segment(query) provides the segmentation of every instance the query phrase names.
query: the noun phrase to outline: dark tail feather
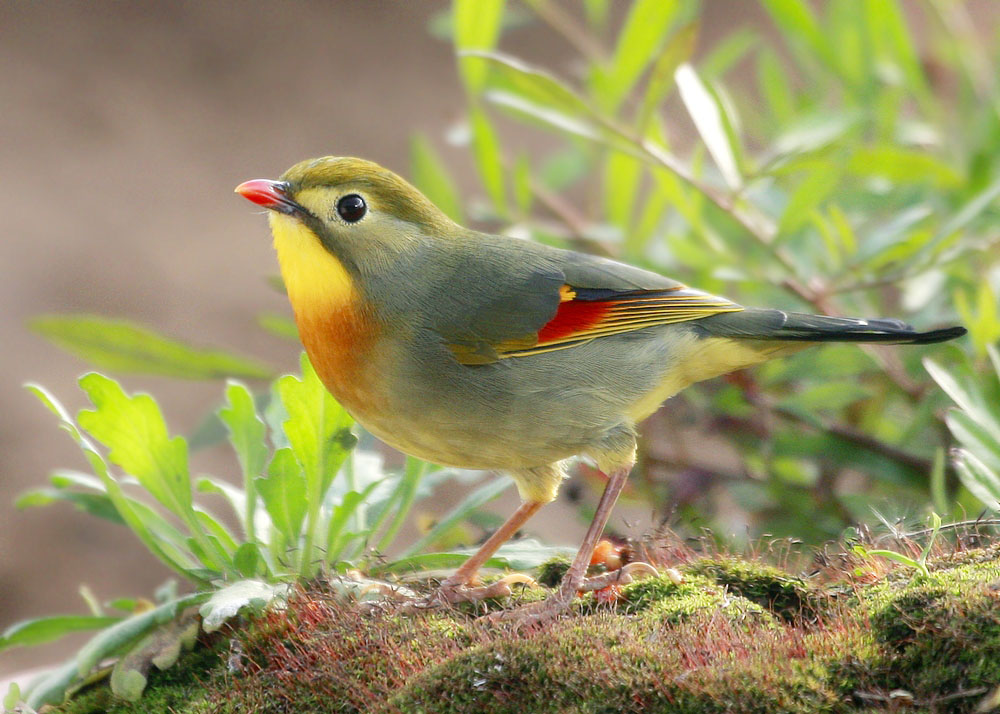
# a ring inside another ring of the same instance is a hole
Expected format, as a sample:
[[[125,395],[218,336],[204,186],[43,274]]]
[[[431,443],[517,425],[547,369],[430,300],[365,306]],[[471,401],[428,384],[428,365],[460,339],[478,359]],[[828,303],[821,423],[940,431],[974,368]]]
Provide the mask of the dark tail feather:
[[[962,336],[967,332],[964,327],[956,326],[923,332],[916,332],[912,326],[895,319],[857,319],[783,312],[779,310],[759,309],[749,309],[742,311],[715,315],[697,322],[709,335],[723,337],[737,337],[748,339],[812,342],[854,342],[900,344],[928,344],[941,342]]]

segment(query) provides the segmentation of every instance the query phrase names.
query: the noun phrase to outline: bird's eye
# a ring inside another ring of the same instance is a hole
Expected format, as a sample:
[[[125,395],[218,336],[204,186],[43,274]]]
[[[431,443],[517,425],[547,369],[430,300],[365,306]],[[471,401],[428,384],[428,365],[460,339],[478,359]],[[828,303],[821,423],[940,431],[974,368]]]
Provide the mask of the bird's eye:
[[[349,223],[353,223],[362,219],[365,215],[367,211],[367,206],[365,201],[360,195],[354,194],[351,194],[341,197],[337,203],[337,211],[340,217],[345,221]]]

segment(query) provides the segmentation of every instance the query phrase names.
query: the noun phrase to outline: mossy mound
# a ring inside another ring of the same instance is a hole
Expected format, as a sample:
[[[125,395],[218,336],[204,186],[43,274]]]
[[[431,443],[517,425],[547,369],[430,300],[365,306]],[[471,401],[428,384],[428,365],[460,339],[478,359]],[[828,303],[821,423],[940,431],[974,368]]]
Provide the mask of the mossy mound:
[[[822,587],[771,566],[729,557],[699,560],[681,568],[685,578],[679,584],[664,576],[624,585],[610,604],[590,594],[578,601],[567,616],[545,626],[520,628],[477,619],[462,609],[409,613],[392,606],[362,613],[314,592],[301,595],[287,611],[260,618],[186,657],[175,671],[152,675],[148,695],[136,705],[113,704],[104,689],[93,689],[62,709],[67,712],[175,712],[179,714],[273,712],[489,712],[493,713],[620,712],[702,713],[707,712],[973,712],[1000,680],[1000,550],[988,549],[935,559],[930,578],[915,578],[912,571],[900,567],[874,584],[857,584],[847,597],[843,581]]]

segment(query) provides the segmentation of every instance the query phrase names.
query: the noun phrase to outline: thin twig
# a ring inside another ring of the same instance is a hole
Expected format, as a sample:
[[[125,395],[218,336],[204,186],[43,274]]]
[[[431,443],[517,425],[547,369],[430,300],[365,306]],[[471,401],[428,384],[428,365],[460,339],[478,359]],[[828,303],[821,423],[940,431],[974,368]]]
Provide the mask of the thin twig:
[[[608,54],[604,47],[583,27],[571,16],[555,3],[547,0],[523,0],[526,5],[544,22],[560,35],[582,55],[590,61],[600,64],[607,62]]]

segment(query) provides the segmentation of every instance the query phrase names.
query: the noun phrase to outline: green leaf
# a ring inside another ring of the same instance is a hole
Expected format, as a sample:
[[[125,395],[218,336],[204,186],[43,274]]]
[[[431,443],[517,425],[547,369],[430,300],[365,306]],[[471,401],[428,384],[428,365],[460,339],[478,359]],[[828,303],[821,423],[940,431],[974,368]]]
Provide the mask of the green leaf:
[[[283,608],[291,591],[291,585],[287,583],[271,584],[258,580],[251,579],[236,582],[213,593],[206,600],[199,611],[203,619],[202,625],[204,630],[209,633],[217,631],[228,620],[237,615],[246,608],[258,613],[267,608]]]
[[[104,493],[77,492],[58,487],[34,489],[20,495],[15,502],[15,506],[20,509],[50,505],[59,501],[70,503],[79,510],[120,525],[125,524],[110,498]]]
[[[792,42],[793,46],[803,58],[812,57],[819,60],[821,65],[836,66],[832,61],[833,56],[824,32],[808,3],[804,0],[762,0],[762,4],[782,31],[782,36]]]
[[[101,660],[119,653],[143,636],[153,628],[171,621],[187,607],[201,604],[209,598],[209,593],[196,593],[175,599],[154,608],[121,620],[98,633],[79,650],[75,658],[77,676],[83,677],[90,673]]]
[[[272,374],[270,368],[257,361],[218,350],[195,348],[160,335],[148,329],[127,321],[84,315],[47,315],[32,319],[29,325],[33,330],[68,352],[85,360],[99,368],[119,372],[152,374],[187,379],[211,379],[228,377],[267,378]]]
[[[522,539],[504,544],[493,557],[483,565],[487,568],[507,568],[515,570],[528,570],[536,567],[556,556],[570,557],[576,553],[575,547],[546,546],[534,539]],[[445,570],[460,567],[477,549],[460,549],[442,553],[417,554],[395,560],[379,570],[384,573],[400,573],[427,570]]]
[[[840,181],[841,173],[838,167],[831,162],[822,161],[809,166],[809,171],[804,179],[791,194],[779,224],[779,236],[797,231],[809,221],[811,215],[836,189]]]
[[[353,420],[326,390],[304,352],[301,358],[302,379],[290,375],[280,378],[276,385],[281,405],[287,415],[281,427],[298,462],[302,467],[306,483],[305,500],[307,506],[306,525],[301,553],[301,576],[312,577],[317,564],[314,559],[322,500],[331,483],[356,441],[350,430]]]
[[[931,376],[956,404],[970,416],[981,428],[986,430],[992,440],[1000,442],[1000,405],[990,403],[983,388],[970,378],[962,378],[956,373],[950,372],[926,357],[923,362],[925,368]]]
[[[928,89],[922,66],[922,62],[912,40],[914,35],[907,26],[902,10],[897,0],[878,0],[880,1],[862,3],[862,8],[852,3],[856,9],[863,9],[869,30],[869,40],[874,50],[874,58],[878,63],[894,65],[907,85],[919,99],[928,99]]]
[[[416,133],[411,139],[410,149],[411,169],[413,184],[447,215],[460,224],[463,220],[463,214],[461,200],[457,189],[448,171],[426,137]]]
[[[90,373],[80,378],[80,385],[94,404],[95,410],[82,410],[77,417],[80,425],[109,449],[109,458],[126,472],[135,477],[147,491],[170,511],[183,518],[193,517],[191,488],[188,467],[187,445],[182,437],[170,438],[161,412],[155,400],[147,394],[128,396],[117,382],[97,373]]]
[[[768,114],[775,119],[778,126],[786,127],[796,110],[796,99],[790,87],[785,67],[774,50],[765,45],[758,53],[756,69],[758,91],[761,97],[766,101]]]
[[[507,193],[499,139],[493,126],[485,112],[476,106],[470,110],[470,123],[472,131],[472,146],[480,178],[493,204],[494,208],[500,216],[508,216]]]
[[[690,59],[693,54],[697,39],[699,27],[697,23],[691,23],[679,29],[664,47],[655,62],[637,115],[636,125],[639,135],[644,134],[658,107],[664,101],[675,84],[674,75],[679,66]]]
[[[954,298],[955,306],[960,317],[963,325],[967,327],[977,356],[982,356],[986,354],[987,347],[1000,340],[1000,316],[998,312],[997,301],[988,280],[982,280],[977,288],[975,308],[971,303],[969,296],[964,292],[956,291]]]
[[[627,233],[631,224],[636,200],[638,196],[643,172],[643,163],[630,155],[617,152],[609,152],[605,165],[603,180],[603,200],[604,216],[608,222],[620,228],[623,233]]]
[[[526,216],[530,215],[535,192],[533,185],[532,168],[531,162],[528,156],[520,153],[515,162],[512,173],[515,205],[520,216]]]
[[[808,412],[820,410],[836,411],[870,396],[868,391],[854,382],[830,382],[816,385],[781,401],[778,405],[783,408]]]
[[[352,490],[345,493],[340,502],[334,507],[327,525],[326,542],[327,553],[326,554],[327,562],[333,563],[338,561],[347,559],[348,554],[343,552],[348,540],[344,531],[345,527],[350,519],[357,513],[360,506],[367,503],[367,499],[377,486],[379,482],[371,482],[360,492]]]
[[[193,648],[200,629],[199,621],[192,614],[187,617],[170,622],[155,629],[130,648],[128,652],[115,663],[109,681],[112,692],[115,696],[126,701],[135,702],[139,700],[146,686],[149,669],[154,665],[160,670],[164,670],[174,665],[179,658],[182,651]]]
[[[426,534],[402,553],[401,557],[405,558],[414,555],[430,544],[436,541],[438,537],[468,517],[470,513],[497,497],[514,483],[506,475],[498,479],[490,481],[471,492],[455,507],[438,521]]]
[[[306,482],[302,468],[291,449],[285,448],[276,451],[268,468],[267,478],[256,478],[255,486],[262,499],[273,524],[285,538],[286,543],[294,547],[298,545],[303,522],[307,513],[306,490]]]
[[[679,0],[634,0],[617,39],[614,55],[606,70],[596,70],[592,82],[595,93],[602,108],[609,113],[614,114],[622,102],[629,94],[665,42],[670,30],[684,5]]]
[[[848,170],[857,175],[882,177],[892,182],[901,184],[926,183],[941,189],[948,189],[960,186],[964,181],[960,173],[939,159],[928,153],[894,145],[882,145],[873,147],[860,147],[855,150],[848,164]]]
[[[542,69],[529,64],[519,59],[500,52],[471,51],[463,53],[463,57],[472,63],[480,63],[488,74],[487,86],[490,90],[512,94],[524,101],[542,107],[573,117],[589,117],[594,115],[592,108],[577,92],[557,77]]]
[[[504,8],[504,0],[453,0],[452,8],[454,27],[454,44],[459,57],[459,69],[467,90],[471,96],[477,95],[483,87],[486,76],[485,68],[480,64],[466,60],[460,53],[470,50],[491,50],[496,44],[499,35]]]
[[[265,562],[257,543],[251,542],[244,542],[239,546],[234,554],[233,559],[234,566],[243,578],[253,578],[260,574],[261,567]]]
[[[677,68],[675,79],[683,102],[694,124],[729,188],[737,191],[742,185],[742,179],[738,167],[736,153],[725,125],[723,113],[718,101],[703,83],[691,65],[686,63]]]
[[[0,651],[19,646],[34,646],[58,639],[72,632],[100,629],[120,621],[121,617],[89,615],[57,615],[18,622],[7,628],[0,636]]]
[[[260,327],[276,336],[296,342],[300,341],[297,326],[293,320],[285,316],[272,313],[262,313],[257,316],[257,322]]]
[[[1000,510],[1000,473],[991,469],[972,453],[961,449],[955,449],[954,454],[954,464],[959,478],[963,484],[975,497],[992,510]]]
[[[946,422],[951,432],[966,450],[974,454],[988,468],[995,472],[1000,473],[1000,438],[990,430],[988,423],[983,423],[975,420],[968,412],[952,409],[946,415]]]
[[[227,404],[218,411],[218,417],[225,424],[229,434],[229,439],[238,457],[242,470],[245,494],[243,511],[237,512],[248,541],[255,539],[255,512],[257,500],[253,486],[255,480],[262,472],[269,452],[265,441],[266,427],[257,413],[253,397],[249,390],[243,385],[237,382],[229,382],[226,390]]]
[[[303,353],[301,360],[302,378],[286,375],[277,381],[277,390],[287,416],[281,427],[296,457],[302,466],[308,482],[313,481],[318,495],[325,492],[356,441],[350,431],[353,420],[336,400],[329,393],[319,379],[307,356]]]

